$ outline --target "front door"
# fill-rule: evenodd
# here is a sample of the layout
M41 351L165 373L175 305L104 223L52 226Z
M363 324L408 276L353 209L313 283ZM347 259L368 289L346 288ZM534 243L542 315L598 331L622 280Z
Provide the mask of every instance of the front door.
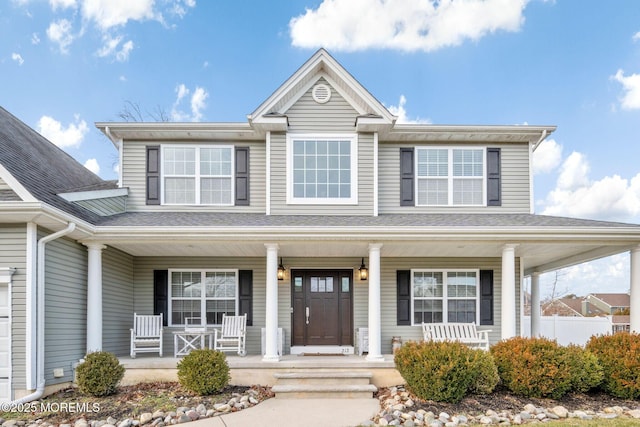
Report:
M292 315L292 346L353 346L352 294L353 270L292 270L291 277L293 314Z

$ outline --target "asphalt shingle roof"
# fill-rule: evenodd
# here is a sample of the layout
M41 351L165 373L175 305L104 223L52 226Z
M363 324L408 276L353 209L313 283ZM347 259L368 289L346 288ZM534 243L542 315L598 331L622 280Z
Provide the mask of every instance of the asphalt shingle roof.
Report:
M57 193L75 191L79 187L95 189L116 188L116 183L103 180L91 172L66 153L0 106L0 163L37 199L86 221L95 222L99 217L91 212L61 198Z

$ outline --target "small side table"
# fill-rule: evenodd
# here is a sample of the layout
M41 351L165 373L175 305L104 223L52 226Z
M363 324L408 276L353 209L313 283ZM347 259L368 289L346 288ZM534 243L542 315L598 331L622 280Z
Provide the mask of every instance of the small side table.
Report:
M185 356L189 354L191 350L207 348L206 346L208 337L208 348L211 348L213 341L213 331L174 331L174 357Z

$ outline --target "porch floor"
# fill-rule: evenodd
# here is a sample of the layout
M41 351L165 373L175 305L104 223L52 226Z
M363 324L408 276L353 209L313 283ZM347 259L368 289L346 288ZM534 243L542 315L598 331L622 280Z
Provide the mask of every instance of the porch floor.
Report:
M384 361L373 362L366 360L366 356L351 355L337 356L330 355L312 356L285 355L277 362L262 362L262 355L249 355L242 357L235 355L228 355L227 360L231 372L231 384L249 386L258 384L271 386L275 384L274 373L293 372L303 370L310 370L346 372L365 371L373 374L372 383L379 387L385 387L405 383L395 368L393 355L383 355ZM139 355L134 359L128 356L119 358L120 362L126 369L123 385L154 381L177 381L177 364L183 358L167 357L161 357L149 355Z

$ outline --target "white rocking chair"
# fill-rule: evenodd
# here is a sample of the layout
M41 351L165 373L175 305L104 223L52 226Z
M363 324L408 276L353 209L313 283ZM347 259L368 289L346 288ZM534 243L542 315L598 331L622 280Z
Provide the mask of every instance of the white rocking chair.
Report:
M245 314L241 316L228 316L223 314L222 324L220 329L214 329L214 350L238 352L236 353L241 356L246 356L245 343L246 345L246 325L247 315Z
M131 332L131 358L135 358L137 353L154 352L158 352L161 358L163 354L163 315L138 315L134 312L134 323Z

